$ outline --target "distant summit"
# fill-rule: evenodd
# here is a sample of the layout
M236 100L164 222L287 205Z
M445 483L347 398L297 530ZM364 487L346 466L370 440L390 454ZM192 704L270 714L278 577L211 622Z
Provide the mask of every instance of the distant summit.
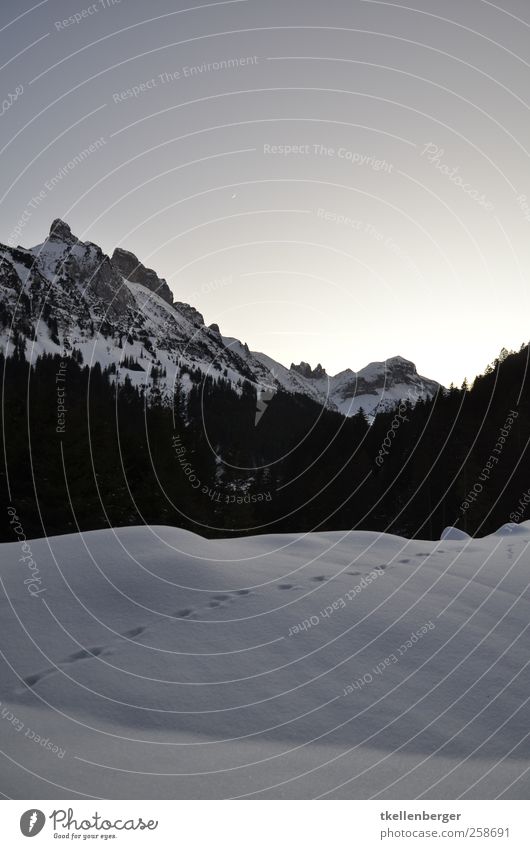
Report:
M407 400L414 404L418 399L432 397L438 391L439 385L436 381L418 375L415 363L400 356L395 356L384 361L372 362L357 373L348 368L334 376L328 376L325 369L319 363L313 370L308 363L302 361L299 365L291 364L290 371L304 378L307 383L327 397L328 406L332 406L347 416L355 414L362 408L370 417L379 411L390 409L402 400Z
M325 370L320 363L312 370L310 365L302 360L299 365L291 364L290 369L296 372L306 379L320 379L327 376Z

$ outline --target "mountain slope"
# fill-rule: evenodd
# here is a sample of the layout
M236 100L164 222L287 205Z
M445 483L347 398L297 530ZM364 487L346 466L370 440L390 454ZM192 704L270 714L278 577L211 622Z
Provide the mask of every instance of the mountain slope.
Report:
M361 408L369 414L390 409L401 400L407 400L413 404L420 399L433 397L440 387L437 382L418 375L415 364L399 356L380 362L373 362L357 372L347 369L333 376L329 376L319 363L313 371L307 363L291 364L291 370L303 376L307 384L312 386L320 393L325 395L338 411L348 416L356 414Z
M239 393L242 382L247 381L260 393L273 393L278 390L305 395L321 405L350 416L362 407L370 417L379 410L387 409L403 398L414 401L435 395L439 384L417 375L414 364L399 357L370 365L357 373L347 370L329 379L322 367L314 371L305 363L288 369L265 354L251 351L237 339L221 336L217 325L205 326L203 317L193 306L175 301L167 282L141 263L131 252L116 247L111 260L95 243L78 241L65 222L58 219L52 223L49 235L43 243L30 249L0 245L0 271L2 286L0 301L0 320L3 328L2 341L9 354L17 347L31 360L44 353L70 355L75 349L86 363L98 362L104 367L112 367L118 381L123 382L126 376L136 385L170 399L178 386L185 392L189 385L185 376L191 372L225 378Z

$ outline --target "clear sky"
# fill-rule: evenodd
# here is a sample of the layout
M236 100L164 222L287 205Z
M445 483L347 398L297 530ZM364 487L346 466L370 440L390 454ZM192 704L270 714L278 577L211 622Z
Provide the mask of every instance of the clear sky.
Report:
M293 361L321 362L331 374L399 354L416 362L419 372L447 384L475 376L503 347L516 348L529 337L530 192L529 147L530 9L527 0L408 0L413 5L365 0L240 0L229 2L88 0L3 1L0 7L2 84L0 241L28 246L41 242L53 217L63 217L81 239L92 239L110 253L117 244L131 250L169 282L177 299L192 303L223 330L288 365Z

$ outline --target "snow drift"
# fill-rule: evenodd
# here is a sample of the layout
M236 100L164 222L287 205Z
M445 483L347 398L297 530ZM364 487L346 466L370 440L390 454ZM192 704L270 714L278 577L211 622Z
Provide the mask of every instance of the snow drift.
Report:
M13 798L497 798L528 798L528 672L528 551L530 522L515 530L477 540L414 541L370 532L334 532L209 541L182 530L165 527L126 528L2 545L0 736L4 755L2 792Z

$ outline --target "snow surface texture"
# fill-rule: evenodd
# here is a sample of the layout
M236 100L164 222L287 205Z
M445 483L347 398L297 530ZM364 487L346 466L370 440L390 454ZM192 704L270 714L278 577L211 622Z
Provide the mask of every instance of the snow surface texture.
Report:
M482 539L419 542L371 532L332 532L208 541L188 532L168 527L141 527L99 531L0 546L2 658L0 721L3 793L14 798L498 798L528 798L528 629L530 606L527 592L530 522ZM28 577L39 577L39 594L30 595Z
M26 340L25 356L32 361L44 353L69 356L75 347L81 352L84 364L100 363L102 367L116 366L116 381L123 382L127 376L136 387L145 387L147 398L155 389L157 397L171 401L178 383L184 392L191 386L186 373L191 369L217 379L223 376L238 393L243 381L253 384L258 392L272 388L306 395L321 405L350 417L362 408L371 419L378 411L391 409L402 400L415 401L435 395L440 384L418 375L414 363L399 357L372 363L357 373L349 369L330 378L322 368L316 378L312 375L304 377L296 367L287 368L264 354L252 351L237 339L221 336L217 325L205 326L203 317L193 306L179 302L172 303L173 296L166 282L141 264L134 255L121 249L115 250L112 260L94 243L79 241L65 222L55 219L46 241L30 249L0 245L0 304L10 317L0 336L1 349L12 354L15 334ZM57 333L53 334L45 318L46 309L56 323ZM126 358L137 362L138 369L129 369ZM151 373L153 365L160 374L155 379Z

